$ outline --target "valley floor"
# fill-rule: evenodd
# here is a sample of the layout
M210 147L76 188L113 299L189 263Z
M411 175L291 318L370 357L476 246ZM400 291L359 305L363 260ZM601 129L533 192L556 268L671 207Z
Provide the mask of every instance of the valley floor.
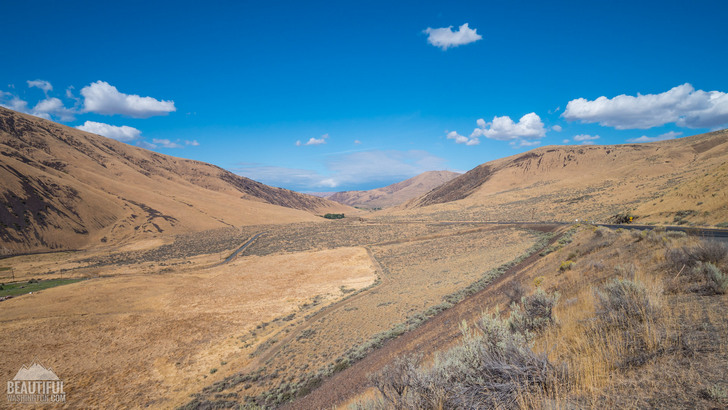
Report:
M83 281L1 301L0 316L4 336L0 339L1 373L10 381L21 366L36 361L54 370L65 383L68 405L100 407L115 406L149 406L167 408L208 403L253 401L270 404L282 403L315 387L325 378L355 362L384 341L414 327L464 297L463 290L483 279L488 273L526 253L544 234L529 227L503 225L406 223L398 224L343 220L339 221L220 230L106 249L22 256L2 260L2 266L12 267L15 280L66 278L87 278ZM249 246L229 263L223 263L242 243L262 232Z

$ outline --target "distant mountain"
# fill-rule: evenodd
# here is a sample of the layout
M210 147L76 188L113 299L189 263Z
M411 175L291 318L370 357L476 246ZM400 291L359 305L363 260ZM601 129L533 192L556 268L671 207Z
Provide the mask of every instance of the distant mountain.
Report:
M440 219L457 219L533 221L558 221L591 220L608 221L617 214L629 212L640 222L711 225L728 222L728 129L695 136L653 143L604 146L549 146L483 164L419 197L407 203L405 212L414 215L428 214Z
M384 187L365 191L349 191L339 192L325 196L330 200L334 201L347 205L365 208L384 208L399 205L428 192L460 175L458 173L447 171L428 171L407 180Z
M348 211L352 209L324 199L265 185L206 163L167 156L0 107L0 249L5 253L77 248L134 239L140 236L178 233L232 226L318 220L314 214Z

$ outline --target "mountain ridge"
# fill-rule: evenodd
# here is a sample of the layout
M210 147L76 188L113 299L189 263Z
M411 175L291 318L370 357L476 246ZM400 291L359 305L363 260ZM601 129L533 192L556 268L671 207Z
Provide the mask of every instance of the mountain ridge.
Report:
M617 213L636 212L643 222L670 223L679 212L692 214L683 223L705 224L712 225L728 221L728 198L725 193L728 182L724 165L728 160L728 129L666 141L637 144L569 146L548 146L484 163L431 191L402 205L397 212L415 214L445 212L450 218L457 217L493 220L550 220L571 221L585 219L607 221ZM693 181L707 175L714 175L710 189ZM684 186L693 183L693 189L687 190Z
M411 178L383 187L365 191L347 191L337 192L326 196L327 199L347 205L369 208L384 208L399 205L423 194L451 180L461 174L450 171L428 171Z
M266 185L232 173L214 165L165 155L0 107L0 235L5 253L70 249L134 238L140 233L157 234L181 233L230 226L318 220L315 214L348 211L352 208L320 198Z

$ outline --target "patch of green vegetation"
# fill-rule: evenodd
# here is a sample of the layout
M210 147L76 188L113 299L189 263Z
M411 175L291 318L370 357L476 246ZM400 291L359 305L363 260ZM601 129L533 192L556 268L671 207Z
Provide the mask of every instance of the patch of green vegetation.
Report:
M327 219L343 219L345 218L345 214L341 213L342 214L328 213L323 216L323 217Z
M563 272L564 271L573 269L572 268L574 264L575 266L575 262L571 260L567 260L562 262L559 268L559 270Z
M16 296L33 292L37 292L46 289L54 287L78 282L85 279L60 279L40 280L32 279L27 282L19 282L0 285L0 297L7 296Z
M719 223L715 226L717 227L722 228L728 228L728 222L721 222L723 223Z

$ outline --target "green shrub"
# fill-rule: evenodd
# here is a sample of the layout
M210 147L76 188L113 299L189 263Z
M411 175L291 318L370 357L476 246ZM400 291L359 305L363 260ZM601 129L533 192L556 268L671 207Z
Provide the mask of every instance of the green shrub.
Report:
M666 261L675 272L680 271L685 267L690 268L694 267L699 263L710 263L717 265L728 259L728 247L720 242L714 241L704 241L697 245L692 247L671 248L667 250L665 256Z
M559 270L563 272L567 270L571 270L575 262L571 260L565 260L567 261L563 261L560 265Z
M341 219L345 218L345 215L343 213L339 214L332 213L328 213L323 216L323 217L327 219Z
M509 327L512 332L522 334L527 339L531 339L531 334L542 330L547 326L555 322L553 315L553 310L559 298L558 294L549 295L539 287L534 294L522 298L521 304L516 304L512 305L512 310L508 322Z
M720 271L716 266L711 263L705 263L704 268L707 276L709 280L710 288L715 294L725 294L728 289L728 275Z
M333 372L336 373L344 370L350 366L350 363L348 359L344 358L336 362L333 368Z

